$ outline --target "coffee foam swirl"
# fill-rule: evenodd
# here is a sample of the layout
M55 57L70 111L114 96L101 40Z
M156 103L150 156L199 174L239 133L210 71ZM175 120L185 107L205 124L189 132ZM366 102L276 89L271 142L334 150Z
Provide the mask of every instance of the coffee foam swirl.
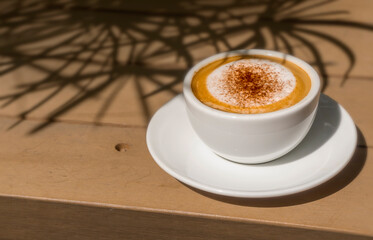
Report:
M214 70L207 78L207 88L211 95L220 101L228 104L234 106L242 107L246 108L262 106L274 103L286 97L294 90L296 83L296 78L290 70L278 63L263 59L242 59L240 60L234 61L221 66Z

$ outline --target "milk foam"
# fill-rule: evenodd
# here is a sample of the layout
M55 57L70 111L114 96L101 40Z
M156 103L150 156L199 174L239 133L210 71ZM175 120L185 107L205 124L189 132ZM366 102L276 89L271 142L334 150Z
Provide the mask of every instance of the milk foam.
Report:
M249 108L250 107L258 107L274 103L286 97L294 90L296 83L296 79L293 73L286 67L278 63L263 59L242 59L240 60L234 61L221 66L214 70L206 79L207 88L211 95L220 101L230 105ZM236 88L235 83L232 78L233 71L245 71L260 77L260 85L264 89L270 85L276 85L277 87L269 91L267 90L263 90L265 97L260 94L252 95L250 89L251 83L247 82L246 86L242 87L242 83L240 83L240 88ZM258 91L258 87L254 90Z

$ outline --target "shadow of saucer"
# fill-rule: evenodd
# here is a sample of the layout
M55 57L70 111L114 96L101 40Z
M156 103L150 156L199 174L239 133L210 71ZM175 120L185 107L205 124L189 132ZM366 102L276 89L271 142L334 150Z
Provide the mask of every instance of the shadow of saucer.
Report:
M194 188L184 184L187 187L207 197L220 201L236 205L258 207L282 207L302 204L318 200L333 194L344 188L356 178L363 168L367 157L367 148L365 139L362 133L358 127L356 127L358 135L358 143L354 153L348 165L338 174L333 178L319 186L306 191L286 196L267 198L239 198L222 196L210 193Z

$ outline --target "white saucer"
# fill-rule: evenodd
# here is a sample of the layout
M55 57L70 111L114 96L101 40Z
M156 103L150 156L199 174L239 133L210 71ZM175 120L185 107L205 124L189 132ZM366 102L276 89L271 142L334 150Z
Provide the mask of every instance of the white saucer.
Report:
M314 124L306 137L299 146L286 155L269 163L254 165L247 165L231 162L216 155L207 148L197 136L189 123L185 108L184 96L179 95L165 105L154 115L147 129L147 144L150 152L158 165L165 171L180 181L195 188L205 191L225 196L254 198L282 196L307 190L323 183L332 178L345 167L350 160L356 147L357 135L355 124L347 112L337 103L325 95L321 95L319 107Z

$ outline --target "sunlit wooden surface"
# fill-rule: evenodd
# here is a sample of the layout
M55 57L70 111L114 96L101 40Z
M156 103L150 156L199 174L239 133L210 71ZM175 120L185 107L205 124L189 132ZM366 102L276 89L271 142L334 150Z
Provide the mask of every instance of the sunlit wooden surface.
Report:
M314 239L373 239L373 158L371 153L373 145L373 46L373 2L369 0L312 1L308 0L260 1L202 1L198 0L164 1L59 1L0 1L0 222L2 239L201 239ZM324 93L340 103L351 114L359 131L359 143L351 163L337 177L319 187L304 193L275 199L237 199L214 196L185 186L164 172L157 166L148 152L145 140L146 127L152 115L165 103L181 92L181 82L186 71L200 60L218 52L243 48L257 48L274 49L295 55L311 63L324 79ZM124 150L118 152L114 146L123 142Z

